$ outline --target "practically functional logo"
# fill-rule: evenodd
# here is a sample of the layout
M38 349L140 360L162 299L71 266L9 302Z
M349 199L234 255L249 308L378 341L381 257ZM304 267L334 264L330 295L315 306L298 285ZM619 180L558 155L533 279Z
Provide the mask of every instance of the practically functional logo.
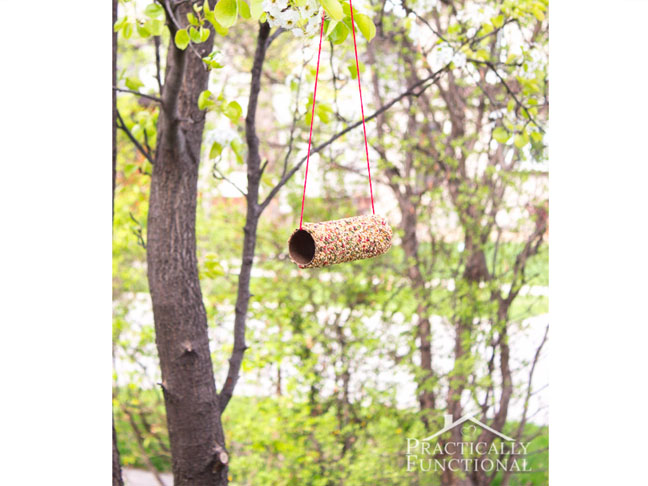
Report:
M468 414L453 422L452 415L445 415L445 425L441 430L423 439L407 438L407 470L428 472L433 471L441 472L446 471L478 471L491 472L495 471L528 472L532 470L528 467L526 456L529 443L518 442L514 439L492 428L475 418L473 414ZM457 441L449 440L442 440L443 434L461 426L461 440ZM478 434L478 428L490 432L490 434ZM481 438L490 435L488 439Z

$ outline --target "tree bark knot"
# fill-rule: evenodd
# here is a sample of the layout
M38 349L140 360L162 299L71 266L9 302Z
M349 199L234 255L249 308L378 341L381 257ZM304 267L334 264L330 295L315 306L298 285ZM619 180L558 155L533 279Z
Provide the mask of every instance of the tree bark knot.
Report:
M229 462L229 456L226 450L220 444L216 443L213 448L214 455L213 453L212 463L213 467L212 469L214 473L217 473L228 466Z

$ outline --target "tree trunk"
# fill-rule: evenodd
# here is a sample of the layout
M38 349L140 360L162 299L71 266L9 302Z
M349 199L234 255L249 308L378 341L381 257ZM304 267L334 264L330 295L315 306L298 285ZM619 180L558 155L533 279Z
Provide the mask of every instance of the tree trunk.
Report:
M116 113L117 109L116 104L116 90L113 88L116 87L117 81L117 32L113 31L112 38L112 83L111 87L112 97L112 214L114 220L114 200L116 184L116 171L117 149L116 137L117 131L117 120ZM112 25L114 25L117 20L118 4L118 0L113 0L112 7Z
M113 419L112 428L112 486L124 486L121 469L120 460L120 456L117 444L117 438Z
M116 182L116 166L117 154L116 131L116 92L112 87L116 86L116 79L117 69L116 65L117 57L117 33L113 31L112 40L112 84L111 88L112 94L112 217L114 223L114 205ZM121 472L120 455L117 443L117 439L113 418L112 425L112 486L123 486L123 481ZM118 0L113 0L112 5L112 25L114 25L117 19L118 4Z
M207 320L200 287L197 264L195 230L198 173L205 114L197 105L198 96L207 86L209 73L195 51L203 58L213 49L213 30L208 41L181 51L170 41L158 126L158 135L155 162L152 173L149 206L147 252L148 278L153 308L157 348L159 356L173 466L175 486L210 486L227 484L228 462L220 416L221 412L214 376L209 346ZM191 10L191 3L178 4L174 12L176 19L184 19ZM169 22L172 40L176 30L173 22Z

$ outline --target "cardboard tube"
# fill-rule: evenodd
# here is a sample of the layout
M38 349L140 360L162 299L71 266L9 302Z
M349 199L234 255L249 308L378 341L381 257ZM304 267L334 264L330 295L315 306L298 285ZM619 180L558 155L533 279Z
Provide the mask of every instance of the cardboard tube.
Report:
M289 240L289 253L291 260L301 268L307 268L322 267L334 264L375 257L386 252L391 247L392 230L385 218L377 215L367 215L317 223L303 223L302 228L294 231Z

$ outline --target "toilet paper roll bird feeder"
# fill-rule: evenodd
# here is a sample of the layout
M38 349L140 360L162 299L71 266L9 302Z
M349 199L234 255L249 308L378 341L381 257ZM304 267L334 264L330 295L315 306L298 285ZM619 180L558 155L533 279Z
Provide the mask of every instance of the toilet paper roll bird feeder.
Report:
M323 267L334 264L375 257L386 252L391 247L392 230L385 218L377 215L364 215L339 220L314 223L303 223L302 228L294 231L289 240L289 253L291 260L301 268Z
M303 218L314 118L324 19L324 13L322 19L310 124L310 128L299 229L295 230L289 239L288 246L290 259L301 268L323 267L334 264L375 257L386 252L391 247L392 230L385 218L375 214L368 149L361 88L352 4L349 0L354 47L362 120L371 202L372 214L316 223L310 222L304 223Z

